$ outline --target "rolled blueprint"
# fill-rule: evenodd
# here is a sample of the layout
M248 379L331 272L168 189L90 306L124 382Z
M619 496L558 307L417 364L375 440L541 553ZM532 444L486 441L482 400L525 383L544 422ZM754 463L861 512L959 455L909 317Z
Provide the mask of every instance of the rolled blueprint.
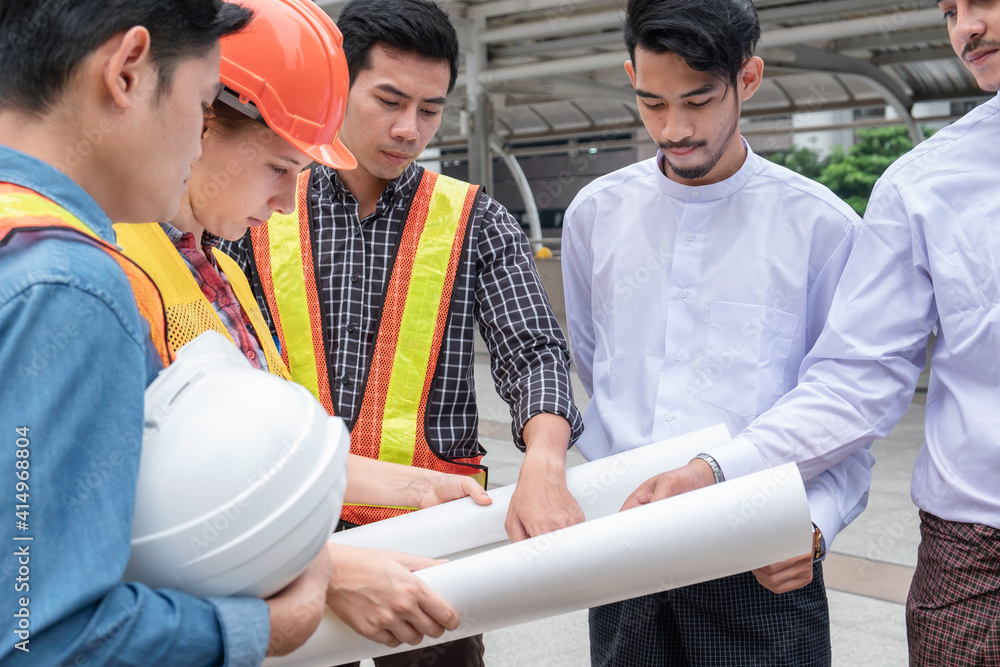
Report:
M415 573L454 607L462 619L459 628L436 639L426 639L419 646L430 646L533 620L706 581L761 567L809 552L812 547L812 527L805 489L795 464L788 464L540 536L433 567ZM359 637L328 610L317 632L302 647L285 658L265 660L265 665L328 666L412 649L407 644L393 649Z
M514 484L490 491L492 505L480 506L469 498L465 498L390 519L334 534L329 541L351 546L393 550L435 558L447 556L467 555L469 551L508 541L504 525ZM567 485L588 520L616 513L630 494L643 482L651 477L684 465L707 448L730 441L731 436L724 424L714 426L567 469Z

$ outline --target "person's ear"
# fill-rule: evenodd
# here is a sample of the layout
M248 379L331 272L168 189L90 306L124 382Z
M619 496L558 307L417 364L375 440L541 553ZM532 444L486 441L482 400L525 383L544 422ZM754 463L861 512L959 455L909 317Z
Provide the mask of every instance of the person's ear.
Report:
M636 79L634 65L631 59L624 62L624 67L629 77L633 87L634 89L636 85Z
M739 98L741 103L746 101L752 97L762 83L763 68L764 64L762 59L757 56L753 56L744 63L739 76L738 83L738 88Z
M158 69L151 57L151 38L148 30L141 26L135 26L112 40L118 40L108 45L110 52L103 66L103 82L113 103L124 110L131 107L144 96L153 94L158 84Z

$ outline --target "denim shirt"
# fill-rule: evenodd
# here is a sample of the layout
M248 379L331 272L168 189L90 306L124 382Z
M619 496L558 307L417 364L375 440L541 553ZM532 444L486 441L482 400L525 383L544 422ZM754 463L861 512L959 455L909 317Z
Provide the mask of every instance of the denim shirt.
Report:
M105 251L60 232L47 235L17 234L0 249L0 545L0 663L41 665L168 664L203 665L257 665L263 660L269 637L269 611L264 601L247 598L207 599L120 581L129 557L135 491L141 448L145 389L161 368L125 273ZM105 240L116 240L110 221L93 199L61 172L25 154L0 146L0 180L30 188L69 210Z

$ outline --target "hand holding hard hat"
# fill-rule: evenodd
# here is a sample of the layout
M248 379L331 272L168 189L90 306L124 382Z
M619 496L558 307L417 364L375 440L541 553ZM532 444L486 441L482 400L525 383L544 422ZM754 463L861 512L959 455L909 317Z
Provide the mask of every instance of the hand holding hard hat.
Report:
M438 563L430 558L330 544L327 557L317 559L339 516L345 488L349 436L341 419L329 417L317 400L302 387L251 367L240 351L216 332L206 332L178 351L177 358L147 389L145 429L133 529L132 555L124 578L200 596L250 595L265 598L287 587L296 604L319 604L318 622L324 601L360 635L391 646L419 642L424 635L436 637L456 627L458 618L453 609L410 572ZM302 643L317 626L313 624L276 633L291 650ZM338 564L331 573L330 558Z
M179 350L176 362L162 372L146 391L146 417L133 526L132 555L124 578L140 581L156 588L171 588L202 597L237 595L267 597L284 588L306 569L323 547L338 518L346 484L345 463L350 439L342 420L328 416L316 399L300 386L252 368L237 348L216 332L207 332Z

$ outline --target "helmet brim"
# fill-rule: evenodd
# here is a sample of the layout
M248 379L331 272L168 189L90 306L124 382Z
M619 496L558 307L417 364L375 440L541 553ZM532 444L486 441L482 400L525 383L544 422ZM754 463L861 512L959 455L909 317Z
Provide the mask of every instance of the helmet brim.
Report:
M318 163L337 169L353 170L358 166L355 158L339 138L334 140L333 144L318 145L299 141L293 138L284 137L291 143L308 156Z

